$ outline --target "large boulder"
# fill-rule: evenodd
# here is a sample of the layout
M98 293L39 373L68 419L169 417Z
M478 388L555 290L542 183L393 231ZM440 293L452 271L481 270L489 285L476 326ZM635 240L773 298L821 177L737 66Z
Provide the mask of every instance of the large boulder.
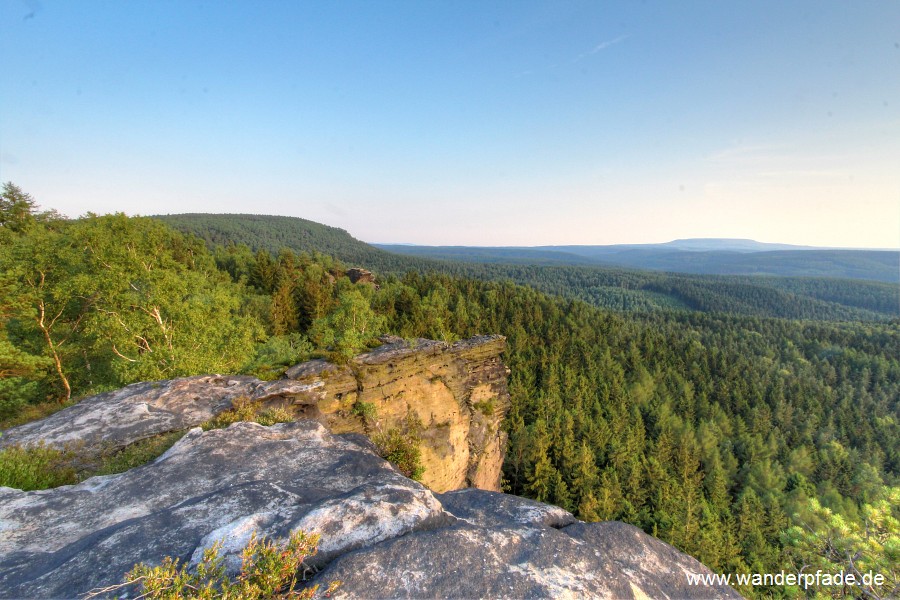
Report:
M437 530L420 531L341 556L315 579L320 582L343 580L342 598L522 598L604 598L645 600L651 598L742 598L733 589L723 586L699 587L689 585L688 575L709 574L709 570L697 560L627 524L618 522L582 523L563 509L517 497L472 488L439 496L445 509L460 520Z
M40 444L56 448L68 448L84 454L94 451L112 452L159 434L189 429L200 425L233 406L235 400L243 398L264 403L273 400L281 403L298 395L316 397L323 395L321 382L302 383L290 380L267 382L245 376L206 375L161 381L136 383L117 390L86 398L78 403L43 419L5 430L0 438L0 447L11 445L32 446Z
M207 433L195 428L156 461L122 474L92 478L78 485L30 493L0 487L0 598L69 598L118 582L135 563L159 564L166 555L196 563L205 548L222 539L228 567L237 568L239 552L254 532L281 540L297 529L321 534L320 554L313 561L322 569L313 582L344 581L338 597L357 598L392 597L585 597L646 598L739 597L729 588L691 588L686 585L686 573L709 573L699 562L632 527L616 523L584 524L560 508L498 493L471 489L439 495L402 476L374 453L369 442L352 434L332 435L318 422L305 421L268 427L243 422Z
M117 583L136 562L159 563L164 556L198 559L204 548L223 538L232 564L254 530L261 535L280 537L297 528L323 533L323 559L423 528L434 528L453 520L427 488L401 475L363 444L330 434L313 420L267 427L251 423L238 423L226 429L204 432L195 428L153 463L116 475L91 478L80 484L30 493L0 487L0 596L7 598L46 598L73 597L100 586Z

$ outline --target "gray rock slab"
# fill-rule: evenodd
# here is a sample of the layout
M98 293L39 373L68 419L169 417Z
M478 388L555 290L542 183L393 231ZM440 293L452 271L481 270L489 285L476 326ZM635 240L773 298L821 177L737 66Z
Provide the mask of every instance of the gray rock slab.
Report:
M513 527L521 526L549 527L558 529L577 522L571 513L559 507L524 498L501 493L469 488L437 495L446 510L455 516L477 526L494 526L501 525Z
M579 522L560 528L540 523L544 519L559 524L558 507L538 507L533 501L480 490L468 490L463 494L442 494L445 507L462 520L442 529L417 532L342 556L316 577L315 582L343 581L341 598L612 598L616 599L741 598L732 588L688 587L687 573L710 573L701 563L632 526L616 522L587 524Z
M279 398L291 399L301 396L310 396L312 403L317 395L322 393L322 382L304 384L288 380L265 382L246 376L228 376L206 375L154 382L144 382L130 385L115 391L93 396L41 420L5 430L0 438L0 447L14 444L28 446L43 444L53 447L96 448L115 450L156 435L198 426L231 407L235 399L243 396L253 400L263 401Z
M423 528L444 526L452 520L429 490L397 473L389 464L361 445L330 434L313 420L265 427L251 423L238 423L226 429L204 432L195 428L154 462L119 475L90 478L81 484L30 493L0 487L0 598L70 598L121 581L124 574L138 561L158 565L166 555L186 561L199 558L203 549L217 540L225 539L226 563L233 568L239 564L237 556L253 532L281 539L297 528L323 533L321 560Z

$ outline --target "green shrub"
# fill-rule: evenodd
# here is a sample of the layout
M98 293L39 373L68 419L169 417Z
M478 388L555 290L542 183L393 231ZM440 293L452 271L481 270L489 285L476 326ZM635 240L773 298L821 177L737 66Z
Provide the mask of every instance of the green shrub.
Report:
M255 422L265 426L270 426L279 423L294 421L294 415L287 409L283 407L274 407L261 410L255 417Z
M274 408L262 408L259 402L252 401L244 395L235 399L231 408L220 413L212 419L201 425L204 430L225 428L234 423L245 421L258 423L267 426L283 422L289 422L294 420L293 414L287 409L282 407Z
M78 483L92 476L120 473L148 463L161 455L185 434L184 430L158 435L135 443L114 452L77 452L70 449L63 450L42 446L24 448L13 446L0 450L0 485L29 491L45 489Z
M45 489L77 483L93 476L120 473L148 463L160 456L184 435L184 430L157 435L115 451L106 451L101 448L60 450L44 446L24 448L13 446L0 450L0 486L11 487L27 491ZM204 430L223 428L240 421L249 421L268 426L293 420L293 415L288 409L280 407L264 408L244 396L235 400L233 407L202 425ZM34 405L34 409L39 410L42 405ZM58 408L58 404L47 405Z
M391 428L384 432L378 433L371 438L377 449L380 456L390 462L406 477L419 481L426 470L421 463L421 452L420 448L422 425L418 418L413 413L409 413L400 428Z
M358 288L349 288L339 293L337 306L331 313L314 321L310 330L310 337L321 348L328 348L333 352L332 360L347 361L356 354L368 348L370 344L377 343L377 337L385 326L385 318L373 311L365 292Z
M353 414L362 418L365 427L370 428L374 426L377 420L377 406L372 402L366 402L357 400L353 405L352 410Z
M291 534L286 544L281 546L264 538L257 538L255 532L241 556L242 562L240 574L232 580L227 577L220 551L222 542L217 542L204 552L201 562L193 570L187 565L180 565L177 558L166 557L160 566L152 567L142 563L135 566L126 576L126 581L122 584L92 591L85 597L94 598L133 585L140 585L140 598L159 599L204 599L255 600L282 599L309 600L317 593L318 586L296 589L301 584L300 571L306 558L316 554L319 536L297 531ZM328 597L342 584L339 580L331 583L324 595Z
M279 378L287 368L309 359L314 349L312 344L302 335L298 333L292 333L287 335L273 336L257 347L253 359L243 367L242 372L264 380L271 380Z
M0 450L0 486L10 487L27 491L44 489L77 483L78 479L76 471L71 465L72 454L42 445L28 448L12 446Z
M484 415L488 417L493 416L495 409L494 399L486 400L474 403L473 407Z
M15 410L7 413L0 420L0 429L6 429L45 418L56 412L65 408L69 405L53 401L32 404L16 405Z

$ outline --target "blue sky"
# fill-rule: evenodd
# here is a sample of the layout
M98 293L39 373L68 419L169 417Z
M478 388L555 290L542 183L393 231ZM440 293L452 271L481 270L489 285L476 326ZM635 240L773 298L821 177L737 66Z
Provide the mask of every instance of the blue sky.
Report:
M191 212L245 212L299 216L343 228L364 241L475 245L593 244L659 242L688 237L741 237L773 242L856 247L899 247L900 233L900 2L460 2L250 2L2 0L0 12L0 179L18 184L42 204L74 217L88 211L139 214Z

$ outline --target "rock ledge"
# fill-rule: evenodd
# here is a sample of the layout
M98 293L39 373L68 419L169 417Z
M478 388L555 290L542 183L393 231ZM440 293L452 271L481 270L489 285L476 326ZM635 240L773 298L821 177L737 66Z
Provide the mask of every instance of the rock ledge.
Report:
M78 485L30 493L0 487L0 598L46 598L75 597L98 587L114 584L138 561L157 565L166 555L194 561L212 543L221 538L231 567L253 531L282 540L295 529L322 533L321 552L315 559L322 570L314 582L344 581L337 598L499 597L504 598L585 597L630 598L740 598L731 588L687 588L685 573L708 573L701 563L630 526L619 523L582 524L560 508L489 491L467 489L439 495L399 474L354 435L332 435L318 422L306 421L267 427L245 422L209 432L194 429L155 462L119 475L92 478Z

